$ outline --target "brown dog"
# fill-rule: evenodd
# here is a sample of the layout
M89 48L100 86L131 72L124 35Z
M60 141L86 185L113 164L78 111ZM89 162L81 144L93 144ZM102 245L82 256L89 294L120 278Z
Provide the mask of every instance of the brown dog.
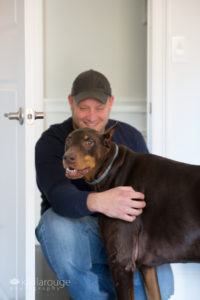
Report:
M143 276L147 298L149 300L161 300L155 266L166 263L185 262L200 262L200 166L185 164L150 154L142 154L136 153L124 146L117 146L111 139L115 125L103 134L87 128L75 130L70 134L66 140L63 162L67 177L71 179L84 178L97 191L103 191L118 186L132 186L136 190L144 193L147 205L141 216L137 217L135 221L131 223L116 219L109 218L104 215L99 215L99 222L100 232L108 255L109 265L119 300L134 300L133 281L133 273L136 267L140 270Z

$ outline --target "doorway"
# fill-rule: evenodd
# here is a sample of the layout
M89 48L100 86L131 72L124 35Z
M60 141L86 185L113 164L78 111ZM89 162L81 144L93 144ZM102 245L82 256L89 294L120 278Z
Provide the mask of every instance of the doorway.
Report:
M46 130L51 124L59 123L68 118L71 114L67 101L67 96L70 92L73 80L81 72L90 69L94 69L99 71L106 75L110 82L115 100L111 114L111 118L119 120L130 124L137 128L147 140L147 114L146 110L147 96L147 0L128 0L124 2L123 0L100 1L82 0L75 1L71 0L60 0L58 5L57 1L43 1L43 60L44 71L43 94L43 102L45 109L45 118L42 130ZM44 275L47 280L52 274L43 259L40 247L36 242L36 273L39 278ZM40 217L40 204L41 200L37 192L36 217L36 225ZM44 292L37 291L37 300L45 298ZM64 295L60 295L61 300Z

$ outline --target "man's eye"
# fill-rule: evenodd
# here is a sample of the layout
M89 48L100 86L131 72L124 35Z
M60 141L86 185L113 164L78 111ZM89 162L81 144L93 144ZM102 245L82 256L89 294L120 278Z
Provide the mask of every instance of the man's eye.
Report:
M85 107L80 107L80 110L87 110L87 108Z

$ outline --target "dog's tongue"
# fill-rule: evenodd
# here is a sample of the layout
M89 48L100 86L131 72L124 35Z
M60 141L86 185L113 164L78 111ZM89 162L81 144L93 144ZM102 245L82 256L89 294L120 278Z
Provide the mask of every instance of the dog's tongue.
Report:
M81 177L85 176L84 175L88 173L89 169L90 168L86 168L82 170L70 169L72 168L66 168L66 176L71 178L75 177L74 178Z

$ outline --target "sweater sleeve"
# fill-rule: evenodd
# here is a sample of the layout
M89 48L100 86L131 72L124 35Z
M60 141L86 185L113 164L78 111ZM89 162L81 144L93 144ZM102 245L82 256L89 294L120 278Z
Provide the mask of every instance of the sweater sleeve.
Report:
M88 209L86 203L88 194L92 192L87 188L79 189L80 183L81 180L74 180L74 185L70 180L65 177L65 171L62 165L62 158L64 150L62 143L54 137L50 136L43 136L36 144L35 154L36 168L36 173L37 183L39 188L42 192L42 196L43 200L48 201L53 210L60 215L69 217L76 218L92 214ZM81 184L84 185L83 179Z

